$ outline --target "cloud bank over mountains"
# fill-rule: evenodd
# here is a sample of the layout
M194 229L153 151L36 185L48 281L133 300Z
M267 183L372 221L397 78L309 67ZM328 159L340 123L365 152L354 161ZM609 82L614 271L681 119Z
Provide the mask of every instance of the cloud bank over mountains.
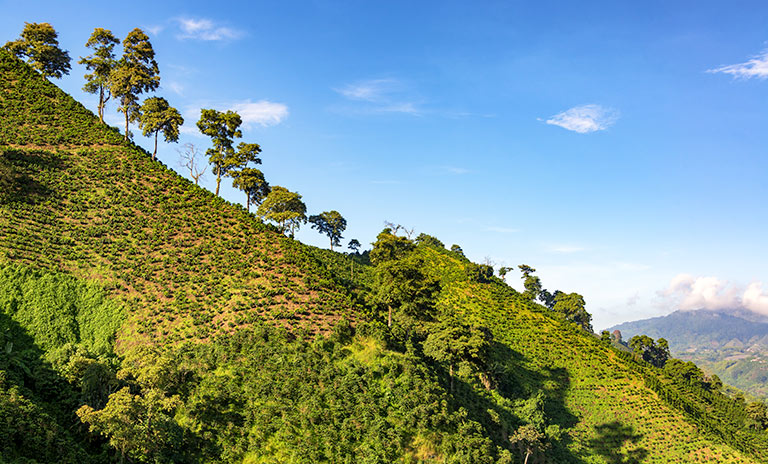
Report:
M745 287L714 277L695 277L689 274L681 274L674 277L667 288L659 292L659 296L665 304L681 310L735 310L740 309L763 315L768 315L768 294L763 292L763 283L759 281L752 282Z

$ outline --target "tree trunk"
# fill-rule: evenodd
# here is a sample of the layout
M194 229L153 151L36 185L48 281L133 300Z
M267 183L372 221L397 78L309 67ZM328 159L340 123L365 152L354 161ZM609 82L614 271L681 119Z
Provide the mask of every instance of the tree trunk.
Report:
M250 212L250 205L251 203L250 198L250 194L248 193L246 193L247 197L246 205L247 207L247 212Z
M330 250L333 251L333 240L331 237L330 244Z
M128 110L129 109L125 108L125 140L128 141L129 139L128 133L129 131L129 121Z
M526 451L526 455L525 457L524 464L527 464L529 458L532 453L531 449L529 447Z
M100 121L103 125L104 121L104 90L103 86L99 86L100 92L99 99L98 114L99 112Z
M152 161L155 161L156 157L157 147L157 142L159 130L158 130L156 131L155 131L154 150L153 154L152 155Z
M388 306L388 327L391 327L392 323L392 310L391 306Z
M450 387L450 392L453 393L454 380L453 373L453 364L452 361L449 365L449 369Z
M217 166L217 177L215 195L218 196L219 196L219 190L221 179L221 167L219 166Z

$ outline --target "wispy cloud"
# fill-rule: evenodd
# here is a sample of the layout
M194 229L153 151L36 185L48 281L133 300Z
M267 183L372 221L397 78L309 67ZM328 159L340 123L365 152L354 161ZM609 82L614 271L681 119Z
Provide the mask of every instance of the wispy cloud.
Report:
M762 52L762 53L743 63L728 65L717 68L707 70L708 73L719 73L730 74L736 78L747 79L751 78L764 79L768 78L768 48Z
M172 92L175 93L180 96L183 96L183 94L184 89L183 85L179 83L174 81L170 81L170 82L163 86L165 87Z
M751 283L745 288L739 285L714 277L697 277L687 274L680 274L672 279L668 287L658 293L663 302L683 310L695 310L699 309L712 310L745 309L759 314L768 315L768 295L763 292L763 282L756 281Z
M263 127L273 126L279 124L287 118L289 114L289 108L284 104L262 100L255 102L248 100L232 104L231 109L240 115L245 126L252 124L259 125Z
M462 167L446 165L444 166L439 166L437 169L438 174L459 175L468 174L470 170Z
M188 39L208 41L233 40L240 38L244 35L243 31L220 25L209 19L203 18L177 18L176 21L179 24L180 32L176 37L182 40Z
M401 113L415 115L420 115L424 112L419 106L419 101L410 94L406 85L401 80L390 78L382 78L378 79L370 79L347 84L339 88L332 89L348 100L365 104L364 106L352 109L356 113Z
M144 29L152 35L155 36L159 35L164 29L164 26L160 25L153 25L151 26L145 26Z
M565 129L579 133L589 133L607 129L617 121L619 116L617 111L595 104L589 104L574 107L553 116L545 121L547 124L559 126Z
M268 127L279 124L285 120L289 115L289 108L285 104L262 100L254 102L250 100L241 100L239 101L199 101L188 106L184 109L183 114L185 121L191 121L181 128L181 132L190 135L200 135L194 123L199 120L201 113L201 108L211 108L220 111L226 111L231 110L240 115L243 123L242 128L248 129L254 126Z

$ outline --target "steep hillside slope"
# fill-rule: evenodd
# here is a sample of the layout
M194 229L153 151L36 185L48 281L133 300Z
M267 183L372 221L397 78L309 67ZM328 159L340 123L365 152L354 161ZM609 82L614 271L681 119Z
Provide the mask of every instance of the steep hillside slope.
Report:
M434 314L399 319L389 328L375 300L376 270L359 259L312 248L285 237L243 210L197 187L151 159L145 151L124 143L115 131L98 124L94 116L21 63L0 50L0 322L0 394L0 462L108 462L200 462L291 463L328 462L481 464L523 462L529 450L535 461L563 463L671 462L682 463L714 462L747 463L768 461L766 434L744 427L744 407L717 392L685 387L657 369L601 343L597 338L529 301L496 278L484 275L462 256L425 242L409 252L423 260L422 270L441 284ZM446 364L428 350L428 333L447 321L472 327L487 359ZM538 438L522 433L536 429Z
M98 279L129 307L128 317L117 341L204 339L216 333L261 320L280 320L296 327L299 320L310 331L327 330L340 314L348 314L355 304L347 288L338 284L313 254L313 250L285 237L241 209L208 193L148 157L140 148L125 144L115 130L99 124L96 117L27 67L4 53L0 54L0 129L0 158L8 187L0 193L0 260L26 263L35 267L66 271L80 277Z
M572 441L568 446L576 456L585 459L596 454L604 457L609 461L618 441L626 456L635 456L636 462L740 462L739 454L718 443L717 434L741 436L733 442L750 443L755 438L737 422L727 424L727 428L716 432L712 426L720 421L731 422L718 416L714 407L698 398L690 403L700 410L687 415L671 401L664 401L662 397L685 396L659 370L631 361L629 356L601 343L596 337L587 334L571 323L554 320L543 307L527 302L518 294L495 279L487 283L472 282L466 269L475 265L448 251L432 249L425 252L436 262L433 266L446 284L440 302L443 311L454 311L491 328L496 338L509 351L503 371L515 380L511 384L530 389L541 387L561 401L559 409L551 412L569 431ZM765 450L753 445L746 448L766 459ZM711 422L695 421L694 415L701 417L711 414ZM709 438L701 435L708 430L713 433ZM490 402L494 395L487 395Z

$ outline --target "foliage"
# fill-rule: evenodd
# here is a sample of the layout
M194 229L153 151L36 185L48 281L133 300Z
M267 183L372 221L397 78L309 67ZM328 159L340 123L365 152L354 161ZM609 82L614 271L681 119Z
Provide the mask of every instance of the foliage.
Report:
M149 136L154 134L154 149L152 155L152 159L154 162L157 151L157 144L158 134L162 132L166 142L178 142L179 134L179 127L184 124L184 120L177 109L170 106L166 99L159 97L153 97L145 100L140 109L139 122L139 126L142 130L144 136Z
M655 366L660 368L664 366L670 356L668 343L665 338L661 338L656 341L645 335L633 336L629 341L629 346L633 353L634 353L645 361Z
M110 99L109 80L112 72L118 64L114 53L114 46L120 42L109 30L101 28L96 28L85 45L85 46L94 50L93 54L86 57L81 57L78 63L84 65L90 73L85 75L86 83L83 88L84 91L90 93L98 93L99 97L97 109L100 121L104 122L104 109L106 102Z
M257 214L264 219L275 222L278 226L281 233L287 233L292 237L302 223L306 223L306 206L301 199L301 195L297 193L280 186L274 186L257 210Z
M312 224L311 228L316 228L319 232L328 236L330 240L330 247L332 251L334 246L340 246L341 244L340 239L343 238L342 233L346 228L347 222L338 211L333 210L328 212L324 212L318 215L313 215L309 217L309 222Z
M525 290L524 295L532 301L537 299L542 290L542 285L539 277L532 275L537 270L527 265L523 264L518 266L522 273L522 278L524 281L524 286Z
M241 190L246 193L246 208L250 212L250 205L255 204L258 208L271 191L271 188L267 182L262 171L254 168L244 168L231 174L233 178L233 186Z
M212 138L213 148L207 150L206 154L209 158L209 162L213 165L217 181L215 195L218 196L222 177L243 164L237 155L233 146L234 138L242 138L242 133L239 128L242 123L241 117L233 111L221 112L214 109L201 109L201 116L197 126L201 133Z
M19 58L26 58L29 65L43 76L59 78L69 73L71 66L68 52L59 48L58 34L49 23L26 23L19 39L6 43L4 48L10 51Z
M592 332L591 319L591 315L585 310L585 302L583 296L577 293L571 293L567 294L563 292L556 292L554 299L553 311L578 324L587 331Z
M158 64L155 60L155 53L147 35L140 28L134 28L126 37L123 42L123 54L116 67L111 71L109 81L111 94L115 96L119 101L118 111L125 114L125 139L129 140L129 122L137 121L140 115L139 96L145 92L154 91L159 85L160 80Z

